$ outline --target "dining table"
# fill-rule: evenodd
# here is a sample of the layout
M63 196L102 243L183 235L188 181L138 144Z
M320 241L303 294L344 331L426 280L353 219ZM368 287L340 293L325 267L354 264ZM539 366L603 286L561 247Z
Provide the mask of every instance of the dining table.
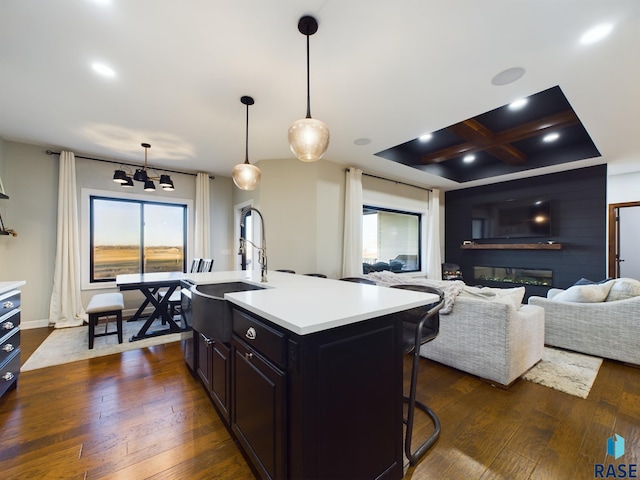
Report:
M185 274L181 272L150 272L152 273L122 274L116 276L116 285L120 291L140 290L146 298L132 317L127 321L136 321L142 319L146 308L151 304L154 308L150 315L146 319L139 331L130 338L131 342L151 337L185 331L189 329L186 325L182 328L169 313L169 299L176 289L180 286ZM161 319L163 327L149 332L149 330L156 319ZM160 289L167 289L162 296L157 295Z

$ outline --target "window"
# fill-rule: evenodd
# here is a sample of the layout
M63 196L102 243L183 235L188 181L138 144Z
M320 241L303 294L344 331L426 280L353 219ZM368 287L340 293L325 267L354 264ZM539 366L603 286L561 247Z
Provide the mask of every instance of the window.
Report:
M118 274L142 273L172 271L185 271L186 245L187 205L139 200L114 198L90 195L89 199L90 247L90 282L103 282L114 281Z
M421 271L421 256L420 252L421 238L421 214L367 206L363 206L363 254L364 274L371 271L388 270L397 272Z

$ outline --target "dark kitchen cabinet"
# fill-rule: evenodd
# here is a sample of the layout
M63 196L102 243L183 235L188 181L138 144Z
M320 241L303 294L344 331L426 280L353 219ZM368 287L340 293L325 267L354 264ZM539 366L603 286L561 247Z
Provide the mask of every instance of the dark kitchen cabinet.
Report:
M238 440L263 478L278 479L286 479L286 425L285 421L286 399L286 373L234 335L231 342L233 354L232 380L233 390L232 429Z
M10 390L15 389L17 385L20 368L20 302L21 294L19 290L14 290L0 294L0 397Z
M228 424L230 419L229 415L230 411L230 348L225 343L211 339L202 333L197 332L197 364L196 371L213 402L218 408L222 417Z

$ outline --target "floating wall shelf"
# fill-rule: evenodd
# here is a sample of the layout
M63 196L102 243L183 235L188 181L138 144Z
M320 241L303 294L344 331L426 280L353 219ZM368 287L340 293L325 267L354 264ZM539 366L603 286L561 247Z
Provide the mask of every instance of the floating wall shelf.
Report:
M562 244L558 243L536 243L532 244L465 244L461 245L460 249L479 250L506 250L510 249L525 250L559 250L563 248Z

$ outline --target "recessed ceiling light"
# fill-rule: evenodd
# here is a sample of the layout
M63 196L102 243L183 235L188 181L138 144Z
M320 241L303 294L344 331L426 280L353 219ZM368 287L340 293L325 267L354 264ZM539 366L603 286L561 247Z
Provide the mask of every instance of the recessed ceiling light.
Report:
M357 145L361 146L370 144L371 143L371 139L367 138L358 138L354 140L354 144Z
M609 35L613 29L613 25L609 23L604 23L596 26L588 30L582 35L580 39L580 43L586 45L594 43L599 41L603 39Z
M115 71L109 67L104 64L95 62L97 63L92 63L92 69L97 73L106 77L114 77L115 75Z
M427 142L431 140L433 136L431 133L427 133L422 135L418 138L420 142Z
M495 75L491 81L492 85L499 86L506 85L514 82L521 78L525 72L524 68L520 67L514 67L505 70Z
M518 110L522 108L528 103L528 99L526 98L523 98L516 100L508 105L508 108L512 110Z
M464 163L471 163L476 159L475 155L469 154L463 158Z
M554 132L555 133L550 133L544 136L542 140L545 142L552 142L558 139L560 135L558 133Z

